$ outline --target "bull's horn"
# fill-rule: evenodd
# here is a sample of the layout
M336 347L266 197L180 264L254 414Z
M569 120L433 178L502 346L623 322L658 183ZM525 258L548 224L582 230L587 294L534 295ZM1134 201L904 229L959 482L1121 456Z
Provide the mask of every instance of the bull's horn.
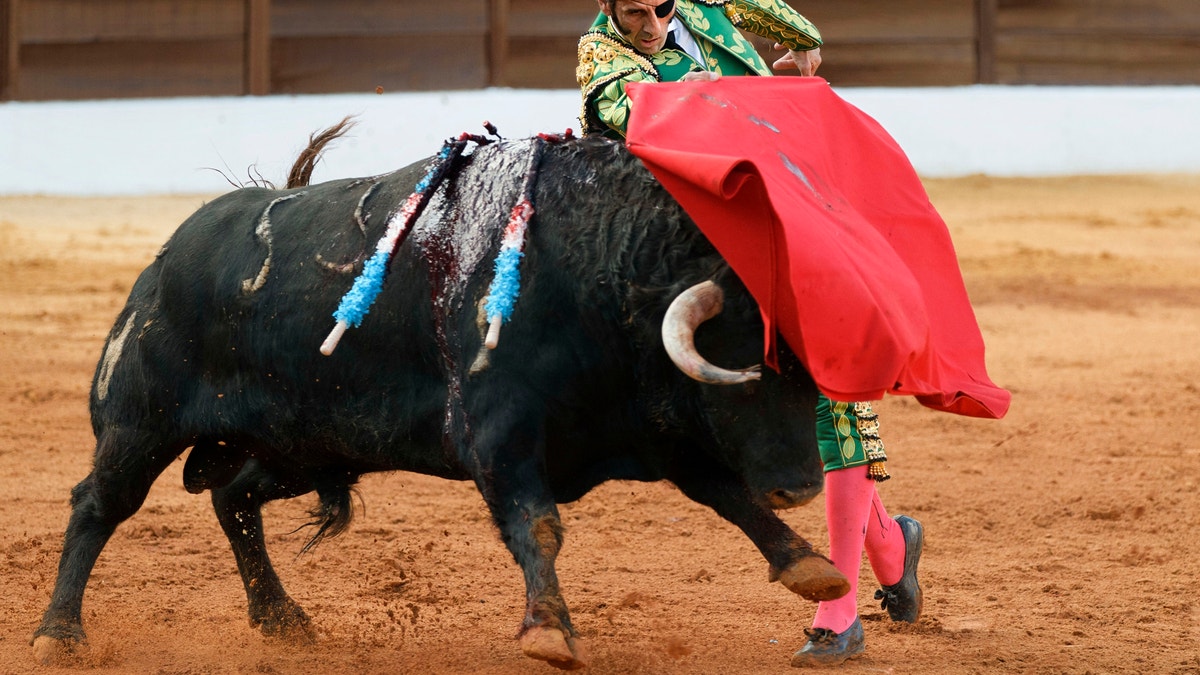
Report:
M694 333L700 324L720 313L723 308L723 292L713 281L704 281L689 288L674 299L666 313L662 326L663 345L671 359L680 370L695 380L711 384L731 385L759 379L761 375L759 366L738 370L727 370L711 364L698 353L694 344Z

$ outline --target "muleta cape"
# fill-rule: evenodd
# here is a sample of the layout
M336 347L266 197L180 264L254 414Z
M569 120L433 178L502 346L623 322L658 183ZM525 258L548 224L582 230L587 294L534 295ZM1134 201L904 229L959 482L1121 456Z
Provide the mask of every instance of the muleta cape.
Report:
M1007 412L1012 395L990 381L985 369L983 340L965 288L949 232L903 151L876 121L841 98L820 78L725 77L717 81L630 84L631 111L627 145L680 203L731 265L761 306L766 328L766 361L774 365L775 335L781 335L803 361L823 393L835 401L877 400L888 392L913 396L928 407L970 416L1000 418Z

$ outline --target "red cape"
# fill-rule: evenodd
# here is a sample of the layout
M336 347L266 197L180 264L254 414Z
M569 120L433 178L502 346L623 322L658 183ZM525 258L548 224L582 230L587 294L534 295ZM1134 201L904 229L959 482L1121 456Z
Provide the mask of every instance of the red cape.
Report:
M774 365L774 335L781 334L805 364L821 390L832 399L846 401L880 399L885 392L912 395L928 407L971 416L1001 418L1007 411L1012 395L990 381L985 369L983 340L964 286L950 235L903 151L877 122L836 95L825 81L817 78L725 77L716 82L680 82L631 85L632 113L628 127L628 146L681 204L731 265L761 306L766 327L768 364Z

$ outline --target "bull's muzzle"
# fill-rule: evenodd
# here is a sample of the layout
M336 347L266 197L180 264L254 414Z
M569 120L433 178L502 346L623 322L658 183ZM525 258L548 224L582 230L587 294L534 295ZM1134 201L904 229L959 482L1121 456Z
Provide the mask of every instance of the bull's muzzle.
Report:
M698 353L694 343L695 332L699 325L722 312L724 298L722 290L715 283L706 280L689 288L676 297L667 310L662 326L662 335L664 347L671 359L680 370L695 380L710 384L731 385L759 379L761 374L759 365L740 370L729 370L715 366Z
M823 484L816 484L793 489L776 489L767 493L766 500L772 510L785 510L801 506L809 502L821 493Z

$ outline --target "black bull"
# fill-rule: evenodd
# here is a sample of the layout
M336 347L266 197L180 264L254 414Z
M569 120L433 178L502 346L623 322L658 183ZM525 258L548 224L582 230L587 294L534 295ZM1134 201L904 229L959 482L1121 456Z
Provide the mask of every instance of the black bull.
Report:
M360 328L351 328L330 358L317 354L335 309L392 214L423 175L423 163L372 179L342 180L290 190L242 188L204 205L180 227L138 279L107 340L93 383L90 406L96 445L93 470L71 493L72 510L52 599L33 640L39 659L55 660L83 642L81 602L92 566L117 525L139 510L155 477L190 447L183 478L192 493L211 488L215 512L230 542L247 593L250 618L266 634L307 637L310 620L283 588L267 557L260 516L263 503L317 491L314 542L349 523L351 486L366 472L404 470L476 483L508 548L524 573L528 603L519 638L524 653L562 667L580 666L572 627L553 567L563 538L556 503L571 502L608 479L667 480L744 531L770 564L771 577L810 600L843 595L846 580L771 511L818 495L822 479L814 432L815 386L794 356L784 351L781 370L764 372L760 381L724 386L702 383L685 376L664 353L660 325L671 301L687 288L710 279L725 291L724 311L695 330L695 347L715 364L745 365L761 359L763 324L750 295L679 206L621 144L586 139L551 145L542 153L516 311L493 351L482 345L486 326L480 315L502 230L530 156L530 142L501 142L479 148L440 186L396 258L382 293Z

